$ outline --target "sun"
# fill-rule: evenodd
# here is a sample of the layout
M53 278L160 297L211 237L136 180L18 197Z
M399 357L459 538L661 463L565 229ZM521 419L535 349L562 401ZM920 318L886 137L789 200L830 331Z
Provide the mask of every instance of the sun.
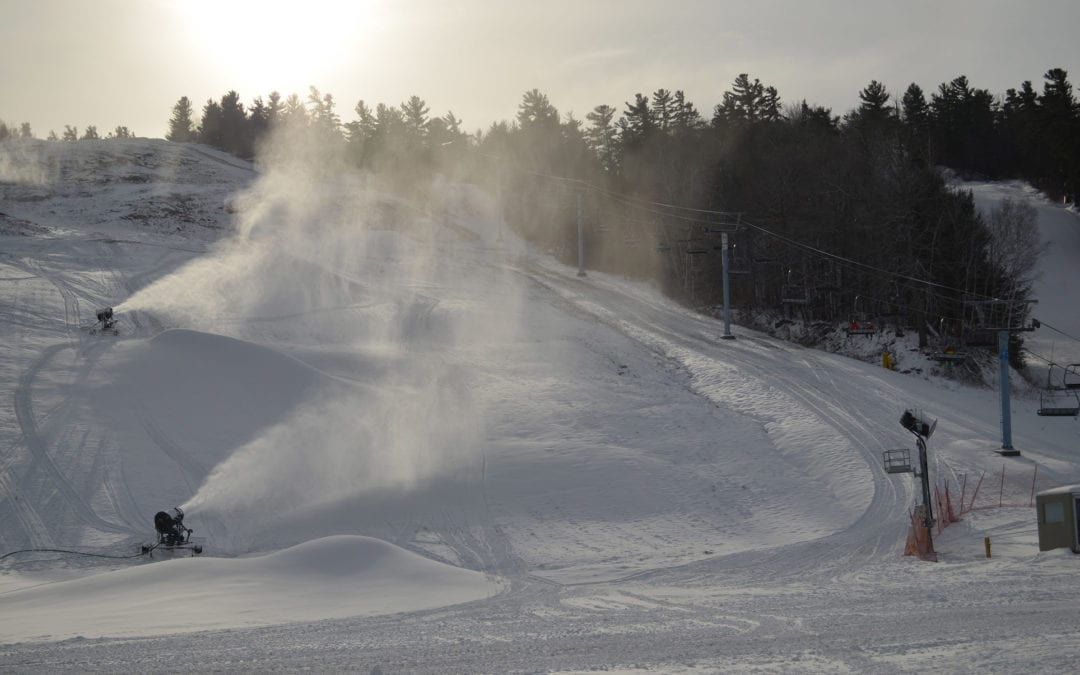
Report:
M376 27L379 15L376 2L360 0L185 0L174 5L183 26L183 31L195 58L218 80L229 81L228 87L240 91L247 98L277 90L286 95L293 93L306 94L308 85L325 82L371 49L378 34Z

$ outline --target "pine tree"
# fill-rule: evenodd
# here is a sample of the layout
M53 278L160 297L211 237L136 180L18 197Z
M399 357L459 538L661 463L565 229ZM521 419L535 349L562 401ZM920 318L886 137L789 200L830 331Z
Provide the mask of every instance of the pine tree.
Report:
M88 125L85 129L83 135L80 140L96 140L100 138L97 129L95 125Z
M888 104L891 97L883 84L872 79L868 86L859 92L860 105L854 117L857 121L868 124L879 124L891 118L895 113L894 109Z
M65 125L65 129L62 137L64 141L72 142L78 140L78 128L69 125Z
M220 105L221 137L221 143L220 148L238 157L247 158L252 157L250 133L247 114L236 90L231 90L222 97Z
M618 131L613 122L616 110L613 106L603 104L597 106L585 116L591 125L584 133L586 142L605 170L613 173L617 168L618 140Z
M657 128L657 123L647 97L640 93L636 93L634 103L625 102L626 108L618 124L622 146L626 149L631 149L642 146L652 135Z
M741 73L736 78L730 91L723 94L721 103L715 107L713 121L715 125L719 126L725 123L736 126L759 121L763 116L763 99L766 95L764 85L756 78L751 82L747 73ZM778 109L779 99L774 88L773 92Z
M775 87L770 86L763 88L760 100L760 116L761 120L769 122L775 122L782 119L781 105L778 92Z
M266 110L268 129L273 129L279 123L284 107L282 102L280 93L276 91L272 91L268 96Z
M696 109L693 103L686 101L683 90L677 90L674 94L673 102L674 110L674 125L677 131L685 131L696 128L702 124L701 115Z
M291 128L306 127L309 121L308 117L308 113L303 103L297 94L293 93L286 98L279 116L280 122L286 126Z
M429 109L426 104L419 96L413 95L407 101L402 103L400 107L404 124L404 128L406 133L411 140L416 141L422 140L426 136L428 123L428 117Z
M224 149L223 113L220 104L209 98L203 108L202 119L198 131L198 141L219 149Z
M653 93L652 106L653 116L660 131L667 132L673 124L675 113L673 102L673 96L670 90L660 89Z
M557 127L559 123L559 112L550 102L547 96L537 89L533 89L524 94L522 102L518 107L517 120L522 129L527 129L533 127L544 127L549 129Z
M1076 157L1080 149L1080 119L1072 86L1068 79L1067 72L1060 68L1052 68L1044 74L1043 94L1039 97L1040 119L1041 153L1044 159L1044 168L1042 172L1049 182L1047 187L1055 193L1074 200L1080 189L1080 160Z
M166 135L166 139L175 142L191 142L197 139L194 127L192 106L188 97L182 96L174 106L169 122L169 130Z
M328 143L336 143L341 140L340 119L335 110L335 102L332 95L328 93L324 95L312 85L309 89L308 101L309 105L309 118L312 127L319 136L321 142Z

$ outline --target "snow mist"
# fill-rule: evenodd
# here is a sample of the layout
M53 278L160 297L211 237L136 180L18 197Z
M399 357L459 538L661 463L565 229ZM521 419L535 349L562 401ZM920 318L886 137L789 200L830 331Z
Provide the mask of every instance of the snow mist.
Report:
M519 302L515 284L498 264L484 264L485 246L502 238L494 208L474 189L437 184L424 191L423 200L402 198L349 169L329 152L320 152L309 133L285 131L270 142L260 156L260 178L235 200L237 234L207 254L134 295L116 311L151 313L160 325L222 334L271 347L312 367L317 384L285 418L268 428L252 430L252 438L212 469L196 494L182 507L192 515L211 518L237 528L266 527L268 518L375 490L409 490L442 476L479 475L484 438L482 406L472 394L476 381L470 364L486 342L515 331Z

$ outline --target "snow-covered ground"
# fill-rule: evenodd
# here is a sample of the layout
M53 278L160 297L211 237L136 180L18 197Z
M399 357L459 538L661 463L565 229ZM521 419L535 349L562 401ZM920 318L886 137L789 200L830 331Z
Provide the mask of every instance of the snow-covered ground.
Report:
M1072 626L1080 598L1079 558L1066 551L1038 552L1030 489L1080 482L1080 426L1075 418L1040 418L1031 394L1013 400L1013 441L1022 456L1001 458L997 394L936 377L929 366L906 374L736 328L737 340L720 340L721 324L673 304L647 286L590 272L587 278L527 250L501 227L489 199L467 186L440 186L434 202L418 208L337 172L251 166L206 148L142 140L73 143L21 142L0 146L0 379L9 397L0 410L0 555L22 549L65 549L91 554L24 552L0 560L0 668L6 671L284 670L414 672L621 671L714 672L1061 670L1074 668L1080 640ZM882 470L882 451L913 444L897 420L911 406L940 419L931 446L931 475L969 493L978 478L1006 507L975 510L937 536L938 564L902 557L909 511L919 498L912 476ZM1069 287L1080 261L1076 215L1039 200L1040 224L1053 252L1045 257L1039 309L1061 330L1080 333ZM152 537L154 512L180 505L207 550L196 558L131 557ZM119 335L90 334L96 308L116 306ZM975 185L980 204L1024 188Z

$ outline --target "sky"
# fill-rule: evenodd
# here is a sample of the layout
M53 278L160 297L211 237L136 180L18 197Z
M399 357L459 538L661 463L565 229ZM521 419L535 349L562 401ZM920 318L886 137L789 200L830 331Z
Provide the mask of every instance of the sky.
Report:
M29 121L36 136L92 124L103 134L121 124L140 136L163 137L173 105L187 95L198 108L234 88L246 104L274 90L306 96L311 86L333 95L342 120L353 119L356 102L398 104L418 94L436 116L452 111L470 132L513 117L524 92L537 87L561 111L581 119L598 104L623 108L638 93L681 89L706 117L740 72L778 88L783 103L805 100L842 114L858 104L858 91L875 78L897 95L914 81L927 92L963 73L973 85L999 95L1029 79L1041 90L1042 75L1053 66L1067 69L1076 83L1080 77L1080 44L1073 33L1080 22L1080 4L1072 0L886 0L672 0L611 0L520 2L501 0L0 0L0 119L11 125Z

